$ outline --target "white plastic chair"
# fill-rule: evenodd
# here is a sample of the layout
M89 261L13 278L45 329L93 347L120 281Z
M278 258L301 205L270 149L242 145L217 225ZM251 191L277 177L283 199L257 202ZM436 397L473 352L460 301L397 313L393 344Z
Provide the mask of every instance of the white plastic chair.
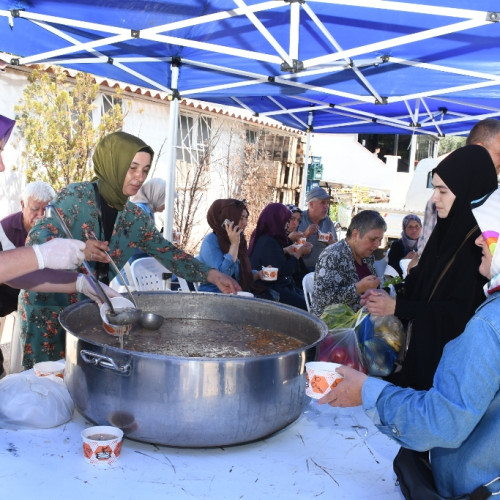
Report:
M133 261L130 267L133 281L137 291L163 291L167 290L167 282L170 278L172 274L171 272L153 257L145 257Z
M390 278L399 276L399 275L398 271L391 266L389 265L387 265L384 271L384 277L388 277Z
M411 259L401 259L400 262L400 266L402 271L403 277L403 279L406 278L408 269L408 266L411 261Z
M134 291L136 288L134 279L132 275L131 269L131 265L128 261L120 271L121 277L115 276L111 281L109 286L120 293L126 293L126 287L122 284L125 280L130 290L130 291Z
M310 272L303 277L302 284L304 295L305 300L308 312L310 312L311 307L312 303L312 296L314 284L314 272Z
M177 275L178 284L179 282L179 287L182 292L191 292L188 282L185 279L178 276Z

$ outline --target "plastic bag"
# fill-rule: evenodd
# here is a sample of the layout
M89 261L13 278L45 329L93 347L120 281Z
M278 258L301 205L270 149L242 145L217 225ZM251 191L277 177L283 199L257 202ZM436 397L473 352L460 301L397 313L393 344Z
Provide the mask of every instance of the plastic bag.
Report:
M332 304L327 306L326 306L320 318L325 322L329 330L354 327L357 319L357 315L347 304Z
M343 365L350 366L365 373L366 371L362 359L362 355L358 343L357 337L354 328L348 328L344 329L336 329L330 330L319 346L318 361L324 361L338 363Z
M32 369L20 373L9 375L0 381L0 427L15 429L50 428L63 424L71 419L74 411L74 403L64 382L61 378L51 375L44 377L36 376Z
M368 314L359 323L355 328L360 348L365 366L369 375L378 376L384 376L388 375L392 372L404 339L404 327L400 320L395 316L391 316L373 317Z

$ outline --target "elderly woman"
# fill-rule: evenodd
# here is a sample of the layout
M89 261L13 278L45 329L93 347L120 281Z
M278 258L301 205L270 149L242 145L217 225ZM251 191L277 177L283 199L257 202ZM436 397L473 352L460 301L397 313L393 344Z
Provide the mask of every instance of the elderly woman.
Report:
M215 283L222 292L234 293L240 289L239 285L229 277L209 267L176 248L159 233L149 215L130 201L129 197L136 195L148 176L153 156L153 150L139 138L124 132L115 132L103 138L95 149L93 160L97 181L72 184L60 191L53 203L63 218L76 239L86 240L85 256L101 281L108 283L113 276L105 251L109 253L118 266L122 267L138 248L154 257L178 275L192 281L207 281ZM18 311L21 319L21 338L24 345L23 365L28 368L37 361L54 360L64 357L64 332L57 320L58 313L78 297L56 294L51 295L21 291ZM45 218L38 221L29 234L28 245L44 242L63 233L56 221ZM92 231L98 239L88 239Z
M417 248L418 240L422 230L422 223L420 218L417 215L409 214L404 217L402 224L402 229L401 238L393 242L390 248L388 258L388 265L392 266L398 273L403 278L403 272L400 265L400 261L403 259L413 259L417 254Z
M280 203L271 203L264 208L259 217L256 228L251 237L249 248L250 259L254 270L269 266L278 268L278 276L276 281L259 281L259 283L267 287L272 293L279 294L279 301L302 309L307 310L306 304L302 290L296 287L293 278L294 273L298 270L300 257L311 250L311 245L304 245L295 252L292 246L287 246L288 240L286 228L292 214L286 206Z
M361 295L369 289L374 289L379 286L380 280L376 275L373 252L379 247L387 226L383 218L378 212L370 210L364 210L354 216L347 230L346 238L328 247L321 253L316 266L311 312L320 317L327 305L334 304L346 304L355 311L360 309Z
M261 277L261 271L252 271L251 265L247 252L247 245L244 233L247 224L249 213L245 202L234 199L218 199L213 202L207 213L207 220L212 232L205 237L200 250L199 260L229 276L233 277L240 285L243 291L254 292L254 281ZM200 285L199 290L206 292L221 292L216 285L205 282Z
M381 291L367 293L361 301L374 316L395 315L404 322L411 322L411 336L408 349L401 370L390 376L390 380L402 386L423 390L429 390L445 344L460 334L482 300L485 279L476 272L481 258L481 250L473 243L479 232L470 203L497 188L497 175L489 153L483 146L471 145L458 149L442 160L432 172L433 198L438 214L438 221L426 245L418 264L406 278L404 287L394 298Z

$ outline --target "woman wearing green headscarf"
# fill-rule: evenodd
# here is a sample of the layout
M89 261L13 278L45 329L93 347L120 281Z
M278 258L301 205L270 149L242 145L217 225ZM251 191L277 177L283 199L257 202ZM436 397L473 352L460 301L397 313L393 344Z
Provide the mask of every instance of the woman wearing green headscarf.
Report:
M128 199L136 194L144 182L150 169L154 153L152 149L139 138L124 132L115 132L103 138L96 147L93 159L96 181L71 184L59 192L52 204L64 219L74 238L86 242L85 255L98 278L107 284L115 276L109 266L106 251L121 269L138 248L158 260L177 275L191 281L212 282L224 293L234 293L241 289L236 282L222 273L205 265L177 248L160 234L148 214ZM79 299L79 295L37 293L21 290L18 309L21 322L21 337L23 345L23 365L28 369L36 362L63 358L65 349L65 334L58 321L58 316L62 309ZM39 220L29 233L27 245L42 243L54 237L66 237L55 219L44 218Z

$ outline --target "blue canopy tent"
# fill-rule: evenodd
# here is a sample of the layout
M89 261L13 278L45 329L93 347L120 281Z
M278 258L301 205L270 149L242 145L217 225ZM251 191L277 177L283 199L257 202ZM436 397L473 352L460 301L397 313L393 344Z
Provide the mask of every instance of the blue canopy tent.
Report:
M11 64L51 63L140 86L168 92L172 97L169 149L173 165L173 147L179 98L188 97L246 108L254 113L271 117L297 129L320 132L425 134L435 136L466 134L479 119L500 116L500 69L498 50L500 39L500 13L497 0L476 0L473 4L467 0L417 0L405 2L396 0L155 0L148 1L126 0L111 2L107 0L0 0L0 59Z

